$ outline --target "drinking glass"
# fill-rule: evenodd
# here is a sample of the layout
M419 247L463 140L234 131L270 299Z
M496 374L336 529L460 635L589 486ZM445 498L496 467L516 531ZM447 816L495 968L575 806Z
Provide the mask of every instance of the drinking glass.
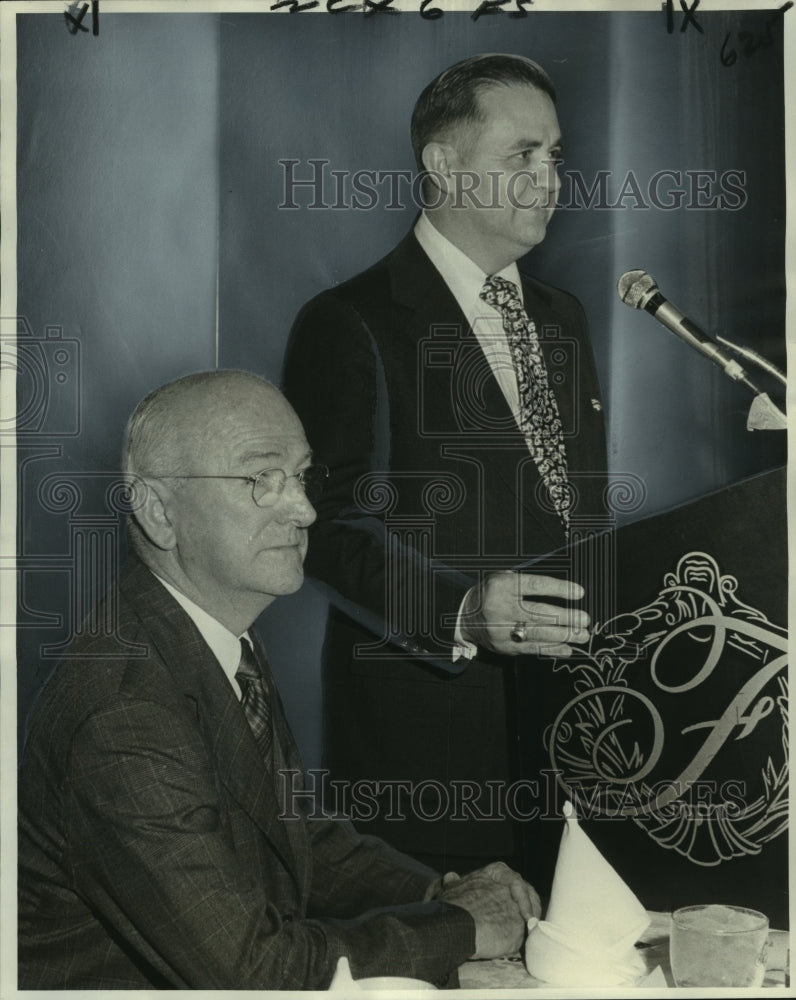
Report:
M746 987L761 986L764 980L769 929L768 918L760 912L743 907L718 904L686 906L673 912L670 945L671 970L677 987L705 987L709 986Z

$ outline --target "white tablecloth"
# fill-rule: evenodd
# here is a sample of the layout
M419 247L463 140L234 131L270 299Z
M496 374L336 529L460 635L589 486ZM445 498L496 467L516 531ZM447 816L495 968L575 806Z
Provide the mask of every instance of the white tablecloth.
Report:
M544 984L527 973L523 964L522 955L486 961L471 961L463 964L459 970L460 988L467 990L500 989L526 989L545 988ZM646 985L663 985L663 979L668 987L674 987L669 960L669 940L671 924L671 914L650 911L651 922L640 938L637 947L645 961L646 969L645 976L638 985L645 985L644 978L654 976L654 980ZM785 974L781 971L787 964L788 936L785 931L773 931L771 935L771 947L769 953L769 971L763 986L776 987L785 985Z

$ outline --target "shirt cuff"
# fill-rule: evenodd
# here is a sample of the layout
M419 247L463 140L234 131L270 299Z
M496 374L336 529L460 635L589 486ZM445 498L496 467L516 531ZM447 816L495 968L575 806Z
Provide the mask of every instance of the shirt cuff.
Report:
M476 656L477 652L477 646L465 639L462 630L462 619L464 608L472 589L472 587L465 595L459 607L454 634L454 644L452 652L452 660L455 662L462 658L470 660Z

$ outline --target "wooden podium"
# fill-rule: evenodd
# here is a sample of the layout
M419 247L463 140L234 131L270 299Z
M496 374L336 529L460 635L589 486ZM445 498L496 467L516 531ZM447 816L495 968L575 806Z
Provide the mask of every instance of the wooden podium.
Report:
M649 910L668 910L691 903L727 902L764 910L775 928L788 926L787 535L785 470L778 468L668 512L613 531L585 538L565 551L569 574L583 584L591 598L594 635L588 649L567 660L519 661L515 667L518 776L528 787L521 805L526 875L544 894L549 891L561 829L561 807L570 798L584 828ZM533 565L536 572L562 573L560 553Z

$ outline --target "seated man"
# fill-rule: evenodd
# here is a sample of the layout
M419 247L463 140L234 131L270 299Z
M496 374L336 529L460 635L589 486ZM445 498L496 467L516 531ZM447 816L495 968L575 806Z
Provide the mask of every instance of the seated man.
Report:
M540 914L537 894L505 865L494 864L461 879L449 873L444 879L376 839L358 836L346 821L325 818L301 795L285 794L300 763L252 623L275 598L302 585L307 529L316 517L309 499L325 472L310 465L310 450L297 416L275 388L251 374L227 371L193 374L156 390L138 406L128 426L123 467L139 491L130 527L131 555L120 579L105 600L114 603L119 636L82 636L48 682L30 721L19 786L19 986L32 989L233 988L328 988L340 956L347 956L355 979L378 974L414 976L442 985L464 959L506 954L520 946L527 917ZM130 655L119 655L119 637L130 644Z

